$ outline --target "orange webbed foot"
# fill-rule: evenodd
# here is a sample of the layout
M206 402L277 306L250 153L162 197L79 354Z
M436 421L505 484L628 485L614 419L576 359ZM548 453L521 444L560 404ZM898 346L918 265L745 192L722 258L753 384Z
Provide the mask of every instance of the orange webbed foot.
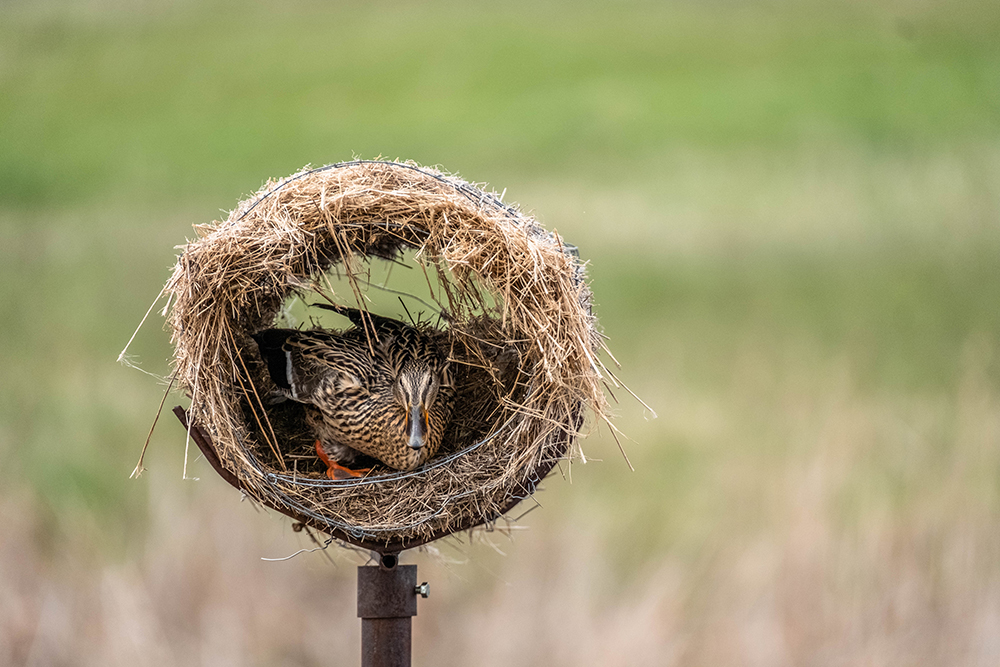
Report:
M320 440L318 438L315 443L316 450L319 457L327 467L326 473L329 478L334 480L343 479L348 479L362 477L372 470L368 468L356 470L345 467L332 460L323 448Z

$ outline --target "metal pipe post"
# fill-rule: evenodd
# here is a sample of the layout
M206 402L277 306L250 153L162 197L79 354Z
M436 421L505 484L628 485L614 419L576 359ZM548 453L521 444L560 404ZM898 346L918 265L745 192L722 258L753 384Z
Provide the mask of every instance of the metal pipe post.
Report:
M393 554L381 555L379 566L362 566L358 568L358 615L362 620L362 667L411 667L411 618L417 614L417 594L427 598L428 589L427 584L417 585L417 565L399 565L397 556Z

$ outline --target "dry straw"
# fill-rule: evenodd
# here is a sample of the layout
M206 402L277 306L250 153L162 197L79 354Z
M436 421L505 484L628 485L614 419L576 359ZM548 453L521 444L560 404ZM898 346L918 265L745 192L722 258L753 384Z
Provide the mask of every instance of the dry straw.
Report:
M496 196L455 177L410 163L355 161L300 172L281 182L269 182L222 221L196 228L199 238L185 245L166 288L177 384L190 396L189 419L211 438L222 465L248 494L355 544L409 546L481 524L489 525L531 492L556 462L573 455L586 408L607 421L604 382L617 383L597 356L603 346L590 306L591 296L575 249ZM452 359L458 382L458 405L439 457L412 473L380 468L361 480L330 480L310 465L309 438L297 404L268 404L269 383L249 334L273 326L285 300L294 295L363 306L358 276L370 258L394 259L411 248L442 310L444 326L432 331ZM351 294L335 294L325 277L332 268L347 276Z

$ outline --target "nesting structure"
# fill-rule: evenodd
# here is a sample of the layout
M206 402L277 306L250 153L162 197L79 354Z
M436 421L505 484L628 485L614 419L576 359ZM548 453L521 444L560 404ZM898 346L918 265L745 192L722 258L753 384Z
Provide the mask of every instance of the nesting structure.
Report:
M167 286L176 380L191 398L188 420L214 447L224 475L254 498L348 542L382 551L404 549L459 530L493 522L530 493L556 463L572 454L587 408L607 417L598 350L602 345L591 310L591 295L574 248L499 197L452 176L411 163L356 161L302 171L280 182L270 182L236 208L225 221L197 228L199 238L185 245ZM312 442L297 404L268 405L268 379L250 334L273 326L283 304L292 294L332 295L321 287L323 276L334 267L352 280L368 258L394 259L406 248L416 249L415 258L435 286L445 325L429 331L449 355L456 380L456 409L438 456L410 473L379 468L363 479L331 480L304 464ZM355 294L331 296L354 307L363 300Z

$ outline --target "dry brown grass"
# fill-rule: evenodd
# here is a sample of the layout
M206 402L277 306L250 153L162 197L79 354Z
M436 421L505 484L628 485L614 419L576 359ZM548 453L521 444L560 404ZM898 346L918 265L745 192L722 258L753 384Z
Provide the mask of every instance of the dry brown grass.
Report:
M530 514L513 544L494 538L507 557L476 547L462 565L413 551L404 556L433 587L414 622L415 664L436 665L916 665L994 665L1000 656L1000 549L996 471L1000 466L1000 394L973 353L962 383L952 390L905 394L864 388L844 364L799 354L771 375L774 362L749 350L741 359L728 391L701 391L691 384L669 389L672 409L646 430L633 452L642 461L679 433L691 438L710 465L702 481L707 488L675 494L645 478L631 478L665 524L688 519L653 548L636 549L653 525L623 526L622 483L603 483L621 462L576 467L574 485L554 484L545 497L547 509ZM62 537L57 549L40 539L32 499L7 496L0 509L5 532L0 551L0 665L356 665L360 641L354 609L354 556L337 551L335 568L316 552L281 563L261 562L259 556L282 556L311 543L271 515L248 512L201 462L195 471L205 480L186 492L174 466L157 466L147 478L151 494L149 536L133 539L127 557L110 557L94 544L87 522L64 516L53 530ZM894 497L893 474L909 475L907 497ZM613 452L611 441L593 445Z

